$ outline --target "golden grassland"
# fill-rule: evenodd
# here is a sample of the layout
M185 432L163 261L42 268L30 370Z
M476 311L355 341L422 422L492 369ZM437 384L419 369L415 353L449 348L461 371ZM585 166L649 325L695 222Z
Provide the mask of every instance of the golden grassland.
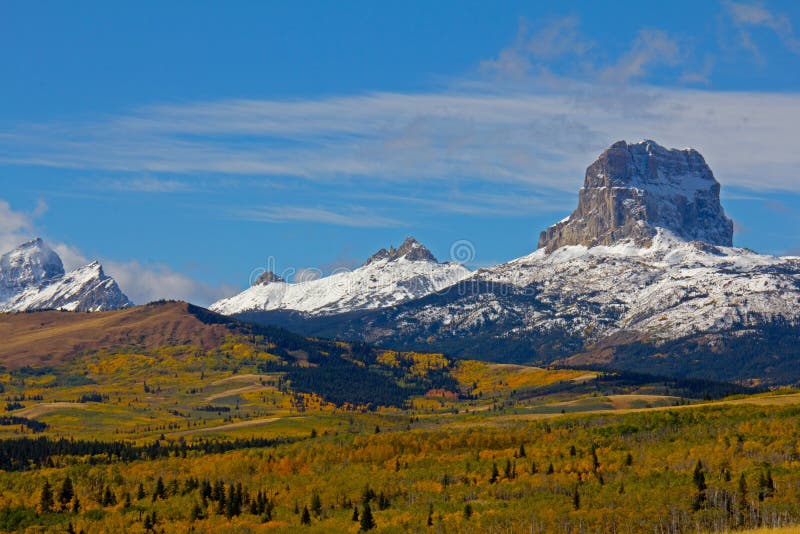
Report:
M420 378L448 369L457 390L435 389L415 395L406 408L389 407L335 406L317 394L294 391L284 372L261 364L280 361L269 346L226 332L211 346L187 342L98 349L60 360L57 366L8 367L0 373L6 416L32 419L49 425L39 434L21 424L0 425L0 455L19 438L74 439L168 447L208 440L283 438L286 442L219 453L177 448L171 455L123 462L109 454L55 456L24 471L0 472L0 530L38 532L123 532L358 532L362 522L353 520L354 508L362 515L368 502L379 532L724 532L764 526L786 526L800 522L800 392L789 390L701 403L652 387L630 394L582 388L568 394L553 386L592 384L598 373L468 361L452 362L440 354L382 351L376 359L382 369ZM42 509L41 494L46 482L57 492L68 476L80 503L78 512ZM226 495L240 484L245 494L235 514L221 501L203 495L195 482L222 483ZM272 513L249 513L258 491L267 496ZM306 366L316 365L300 350L292 354ZM303 524L303 508L309 508L308 524ZM698 461L704 487L697 483ZM155 491L161 479L165 491Z

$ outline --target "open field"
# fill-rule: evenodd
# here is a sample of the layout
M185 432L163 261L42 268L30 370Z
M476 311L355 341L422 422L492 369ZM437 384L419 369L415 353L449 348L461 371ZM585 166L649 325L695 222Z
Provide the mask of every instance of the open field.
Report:
M74 322L75 313L49 327L95 335L93 350L72 351L22 367L15 355L7 356L0 378L5 403L0 434L0 531L65 532L71 523L75 532L297 532L357 532L361 523L352 519L369 505L379 532L724 532L760 526L783 526L800 523L800 392L788 390L750 394L738 387L574 370L447 360L442 354L384 351L297 337L281 331L252 331L191 313L179 303L151 307L149 312L201 330L211 325L213 334L202 334L213 346L188 343L170 344L181 336L154 334L147 318L118 317L109 323L126 322L126 336L138 343L104 348L101 332ZM68 477L75 493L61 506L58 496ZM42 496L47 481L54 495L52 506Z

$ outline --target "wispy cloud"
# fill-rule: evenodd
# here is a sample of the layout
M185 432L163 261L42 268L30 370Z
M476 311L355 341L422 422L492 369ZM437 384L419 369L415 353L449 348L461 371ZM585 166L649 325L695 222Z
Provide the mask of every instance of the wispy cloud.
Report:
M230 210L231 217L258 222L271 222L275 223L292 222L311 222L328 224L337 226L358 227L393 227L403 225L401 221L375 214L370 211L360 207L352 207L345 212L334 211L329 209L317 208L283 206L275 207L264 206L264 207Z
M677 40L666 32L658 29L647 28L640 30L630 49L624 54L612 65L604 69L601 73L602 77L612 83L624 83L644 77L652 67L660 65L668 65L673 66L679 64L682 59L682 50Z
M196 180L193 176L255 176L276 181L347 183L354 192L364 185L421 183L433 188L454 184L512 184L572 194L582 181L585 167L613 141L651 138L669 146L694 146L705 155L723 184L756 189L800 190L795 174L800 162L795 132L800 119L800 93L728 92L682 88L679 80L708 81L714 57L690 65L680 38L654 28L642 30L619 57L603 58L591 41L580 34L578 18L568 17L534 31L524 22L513 44L482 64L477 72L434 91L411 93L382 92L295 100L231 100L145 107L124 115L87 123L16 125L0 135L0 162L172 177L111 182L117 186L146 191L174 191ZM304 220L363 226L391 226L398 221L373 214L346 214L326 208L304 206L251 210L246 216L269 221ZM729 2L739 24L761 24L792 38L791 28L777 15ZM648 72L662 66L674 67L675 85L670 88L647 86ZM574 70L553 70L553 58L566 58Z
M119 191L143 193L168 193L185 192L192 189L192 185L186 182L172 179L163 179L152 177L144 177L140 178L129 178L115 179L98 182L102 188L111 189Z
M795 35L792 23L787 15L769 9L763 2L746 2L726 1L724 4L738 31L739 43L741 47L752 52L757 59L763 62L763 56L750 29L758 28L767 29L774 33L787 49L796 54L800 54L800 39Z

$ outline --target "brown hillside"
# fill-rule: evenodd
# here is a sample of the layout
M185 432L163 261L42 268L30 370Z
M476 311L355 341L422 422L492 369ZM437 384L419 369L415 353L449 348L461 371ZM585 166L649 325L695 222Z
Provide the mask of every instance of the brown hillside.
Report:
M210 349L218 345L232 329L223 324L206 324L190 311L189 304L182 302L167 302L113 311L89 313L80 312L46 311L27 313L0 314L0 365L10 368L17 368L27 365L43 365L56 364L78 354L128 346L133 346L150 349L162 346L188 344Z

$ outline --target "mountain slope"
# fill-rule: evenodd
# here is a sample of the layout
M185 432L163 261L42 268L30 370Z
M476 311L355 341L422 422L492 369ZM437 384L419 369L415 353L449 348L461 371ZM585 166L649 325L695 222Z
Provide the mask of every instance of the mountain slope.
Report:
M0 257L0 312L17 312L48 309L58 309L76 311L97 311L124 308L132 304L119 288L115 280L104 273L101 265L95 262L67 273L59 256L41 240L37 238L22 245Z
M288 283L274 273L264 273L254 285L240 294L214 303L209 309L228 315L255 311L290 310L315 315L328 315L366 309L384 308L427 295L452 285L470 274L469 270L456 263L439 263L430 251L413 238L409 236L399 248L382 249L367 260L364 265L352 271L338 273L316 280L297 283Z
M542 248L525 257L477 272L451 287L395 307L328 317L314 317L283 313L249 313L247 319L280 324L307 333L365 340L395 347L445 351L463 357L537 363L560 361L580 365L595 363L639 371L703 377L712 369L717 380L748 380L781 383L800 381L800 350L792 340L800 341L800 258L779 258L719 244L729 242L730 221L719 203L719 186L701 156L693 151L669 151L648 141L636 144L615 144L588 169L579 208L573 215L542 234ZM609 163L622 150L623 164ZM736 354L747 352L748 364Z

